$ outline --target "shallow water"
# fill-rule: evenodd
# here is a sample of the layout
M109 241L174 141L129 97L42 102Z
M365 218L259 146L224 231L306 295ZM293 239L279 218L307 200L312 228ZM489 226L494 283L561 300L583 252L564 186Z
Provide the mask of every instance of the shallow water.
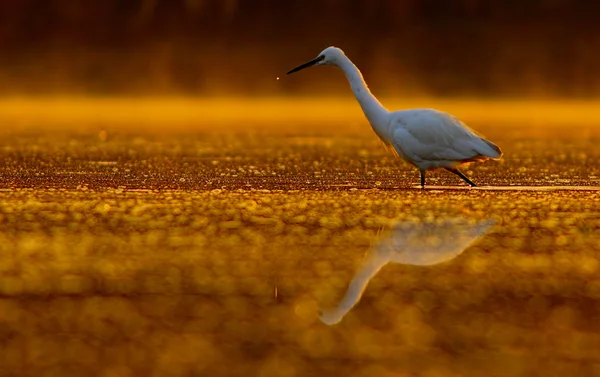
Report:
M591 375L600 373L600 160L600 127L586 125L470 124L504 149L504 161L472 164L466 173L481 186L473 189L444 171L428 173L427 190L418 189L418 172L389 155L364 124L303 124L236 127L115 125L92 122L41 127L25 123L0 129L0 375L210 376L233 375L288 376L345 374L355 376L482 376ZM475 223L493 219L493 226L453 258L427 267L389 262L371 277L359 301L334 325L321 322L318 313L336 307L372 249L386 243L397 224L410 224L415 230L452 217ZM445 244L440 234L432 244Z

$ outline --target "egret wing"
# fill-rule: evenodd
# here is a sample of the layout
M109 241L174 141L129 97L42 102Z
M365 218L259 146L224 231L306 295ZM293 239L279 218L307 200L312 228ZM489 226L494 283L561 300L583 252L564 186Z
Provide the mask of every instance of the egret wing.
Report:
M466 220L456 219L446 219L446 220L433 223L415 224L408 223L400 224L393 230L386 242L381 242L378 252L389 254L389 260L398 263L417 265L432 265L445 262L455 257L488 232L495 222L492 218L475 223Z
M448 114L434 110L425 109L416 111L399 112L393 127L392 143L401 156L414 161L459 161L477 156L479 152L473 148L473 143L481 138L477 135L459 120Z

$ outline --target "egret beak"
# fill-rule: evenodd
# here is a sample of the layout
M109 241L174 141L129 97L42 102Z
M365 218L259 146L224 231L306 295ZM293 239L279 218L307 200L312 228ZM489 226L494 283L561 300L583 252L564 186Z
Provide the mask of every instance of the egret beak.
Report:
M287 74L291 74L293 73L301 70L315 65L320 62L324 59L324 56L318 56L318 57L303 64L287 72Z

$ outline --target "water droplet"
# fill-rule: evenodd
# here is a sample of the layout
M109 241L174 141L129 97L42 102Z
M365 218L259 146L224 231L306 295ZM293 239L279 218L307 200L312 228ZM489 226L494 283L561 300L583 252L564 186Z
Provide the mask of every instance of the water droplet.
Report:
M105 141L107 140L107 136L108 136L106 131L104 130L103 130L99 132L98 136L101 141Z

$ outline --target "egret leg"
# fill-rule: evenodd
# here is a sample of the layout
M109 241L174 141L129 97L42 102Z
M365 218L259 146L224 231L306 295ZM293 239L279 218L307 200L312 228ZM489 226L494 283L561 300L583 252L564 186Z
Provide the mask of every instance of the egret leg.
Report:
M445 168L445 170L446 170L453 173L457 175L465 181L472 187L476 186L477 185L468 178L459 170L456 168Z
M421 185L422 189L424 189L425 183L425 172L424 170L420 170L420 177Z

